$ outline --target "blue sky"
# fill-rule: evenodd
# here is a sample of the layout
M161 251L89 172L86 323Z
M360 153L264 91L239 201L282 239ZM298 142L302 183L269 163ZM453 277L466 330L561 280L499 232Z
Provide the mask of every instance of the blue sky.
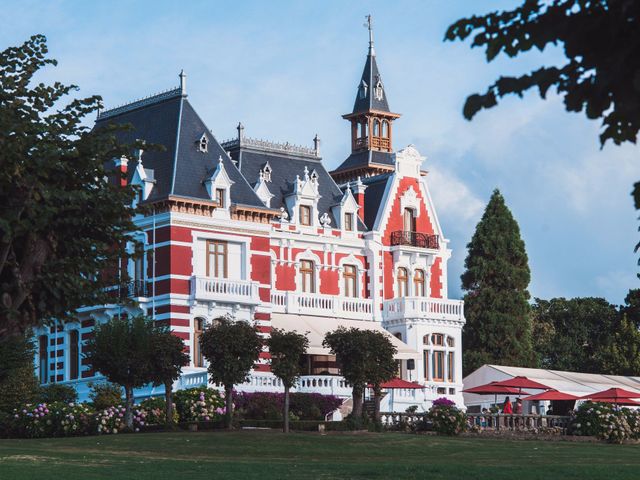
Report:
M189 98L220 141L234 136L237 122L244 122L247 136L311 145L315 132L321 137L324 162L330 170L349 155L349 128L341 116L351 108L367 50L367 33L363 25L365 14L373 14L378 61L392 110L404 115L395 123L394 146L398 149L412 142L427 158L430 186L442 225L453 249L449 278L450 296L460 296L459 280L469 239L493 189L500 188L519 224L527 247L532 273L531 294L540 297L601 296L620 304L629 288L640 287L633 248L638 238L636 216L630 195L633 182L640 179L637 146L599 148L599 122L585 120L583 115L566 113L558 96L542 102L535 94L504 101L500 107L479 114L471 123L462 118L461 109L467 95L482 90L501 73L524 73L542 64L558 64L564 60L559 49L550 49L515 60L499 60L487 65L482 51L461 43L442 43L448 25L460 17L517 5L519 1L297 1L45 1L5 0L0 11L0 47L15 45L37 32L48 36L51 54L60 64L42 75L42 80L59 80L81 86L80 95L102 94L107 108L175 86L180 68L186 69Z

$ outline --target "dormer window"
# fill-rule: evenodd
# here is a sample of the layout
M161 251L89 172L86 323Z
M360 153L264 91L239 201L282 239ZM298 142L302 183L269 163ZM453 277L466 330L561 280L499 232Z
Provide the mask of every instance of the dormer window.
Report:
M224 208L226 207L225 202L225 189L220 188L216 188L215 193L215 199L218 206L218 208Z
M299 222L301 225L310 226L311 224L311 206L301 205L299 211Z
M344 229L347 231L353 231L354 229L354 214L352 213L345 213L345 224Z
M271 177L272 169L268 163L265 165L262 170L262 178L263 178L265 182L271 182Z
M208 150L208 145L209 141L206 135L207 134L203 134L201 138L199 139L198 144L198 150L203 153L206 153Z
M374 94L375 98L379 101L381 101L383 97L383 86L379 78L374 89Z
M311 181L315 183L319 182L318 181L319 176L315 169L313 170L310 176Z
M363 80L362 80L358 90L359 97L362 99L366 98L367 94L368 87L367 83Z

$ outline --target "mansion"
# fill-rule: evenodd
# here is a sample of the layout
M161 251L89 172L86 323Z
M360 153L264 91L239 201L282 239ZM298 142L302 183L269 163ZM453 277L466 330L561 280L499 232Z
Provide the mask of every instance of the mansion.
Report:
M206 361L199 350L199 339L205 327L221 315L254 323L265 337L273 327L307 334L310 348L302 362L305 371L294 391L333 394L348 399L352 391L341 376L334 356L321 344L325 334L340 326L383 331L397 347L398 377L419 384L421 388L388 390L381 409L401 411L414 404L425 410L435 398L446 396L462 406L461 332L465 321L462 301L448 299L447 264L452 252L441 228L428 187L429 176L422 168L425 159L413 145L394 150L393 133L399 114L392 112L377 64L372 36L352 111L344 116L351 147L338 167L328 172L322 162L318 135L310 148L255 139L246 135L242 123L237 126L237 137L222 143L215 137L187 98L185 73L180 74L180 87L98 114L96 129L111 124L131 124L133 128L119 134L123 142L143 141L164 146L163 150L136 151L128 158L115 159L113 165L129 183L139 187L137 202L148 207L135 219L145 254L128 265L129 287L119 294L135 301L88 307L78 310L78 322L44 328L36 332L37 373L42 383L58 382L75 385L81 400L87 399L89 384L103 378L89 368L82 354L83 342L92 335L94 325L118 315L144 313L169 326L173 333L183 339L191 360L174 386L178 389L208 384ZM283 391L280 382L269 372L269 353L265 347L247 382L236 389L248 391ZM136 389L136 398L163 394L163 387Z

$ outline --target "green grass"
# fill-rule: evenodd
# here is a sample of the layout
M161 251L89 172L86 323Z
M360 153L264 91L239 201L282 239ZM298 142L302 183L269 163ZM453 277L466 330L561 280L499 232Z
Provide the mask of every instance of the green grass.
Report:
M469 438L452 438L405 434L342 434L294 433L287 436L272 431L240 431L236 432L185 432L32 440L0 440L0 479L57 479L74 480L135 478L142 480L183 479L187 480L208 479L336 479L340 478L397 479L403 478L496 480L565 479L640 479L640 445L613 445L589 443L522 441Z

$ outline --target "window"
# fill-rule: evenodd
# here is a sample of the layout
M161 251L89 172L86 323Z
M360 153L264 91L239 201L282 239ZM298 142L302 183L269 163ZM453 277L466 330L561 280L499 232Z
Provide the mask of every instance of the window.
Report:
M200 318L196 318L194 321L193 353L193 361L194 367L204 367L204 356L203 358L200 342L201 337L204 330L204 319Z
M300 215L299 223L302 225L310 226L311 224L311 206L301 205L299 211L299 217Z
M403 267L399 267L397 276L398 292L398 297L404 297L408 296L408 278L407 269Z
M433 381L444 381L444 357L445 351L433 351Z
M198 147L199 151L204 153L208 151L208 139L205 134L203 134L198 143Z
M344 229L347 231L353 231L354 229L354 214L352 213L345 213L345 224Z
M209 240L207 242L207 254L206 271L208 277L221 278L227 278L227 243L219 241Z
M46 383L48 376L48 346L47 344L48 340L46 335L39 336L39 371L40 383Z
M402 333L398 332L394 334L395 337L401 341L402 341Z
M447 367L447 378L449 382L454 382L454 352L448 352L447 357L448 364Z
M69 333L69 379L72 380L78 379L79 375L79 335L78 330L71 330Z
M424 335L423 338L423 344L425 345L429 345L429 335Z
M376 119L375 121L374 119L373 130L373 136L380 136L380 121Z
M424 350L423 352L424 380L427 381L429 380L429 352L428 350Z
M225 203L225 190L220 188L216 188L215 193L215 199L218 206L218 208L226 208Z
M414 210L409 208L405 208L403 215L403 220L404 231L409 232L416 232L416 222L414 212Z
M367 133L367 123L368 122L364 121L361 123L360 136L361 138L365 138L368 136Z
M432 334L432 344L438 346L444 346L444 336L443 334L439 334L435 333L437 334Z
M455 347L455 341L453 337L449 336L447 336L447 346L450 347Z
M309 293L315 293L314 265L313 261L306 260L302 260L300 264L300 271L302 283L302 292Z
M425 296L426 292L425 291L425 274L423 270L417 269L414 273L414 296L421 296L419 297Z
M376 99L380 101L382 100L383 96L383 88L382 84L380 80L378 80L374 89L374 94Z
M389 138L389 122L386 120L385 119L382 123L382 136L385 138Z
M352 265L344 265L344 271L343 275L344 281L344 295L347 297L357 297L357 270L356 266Z

